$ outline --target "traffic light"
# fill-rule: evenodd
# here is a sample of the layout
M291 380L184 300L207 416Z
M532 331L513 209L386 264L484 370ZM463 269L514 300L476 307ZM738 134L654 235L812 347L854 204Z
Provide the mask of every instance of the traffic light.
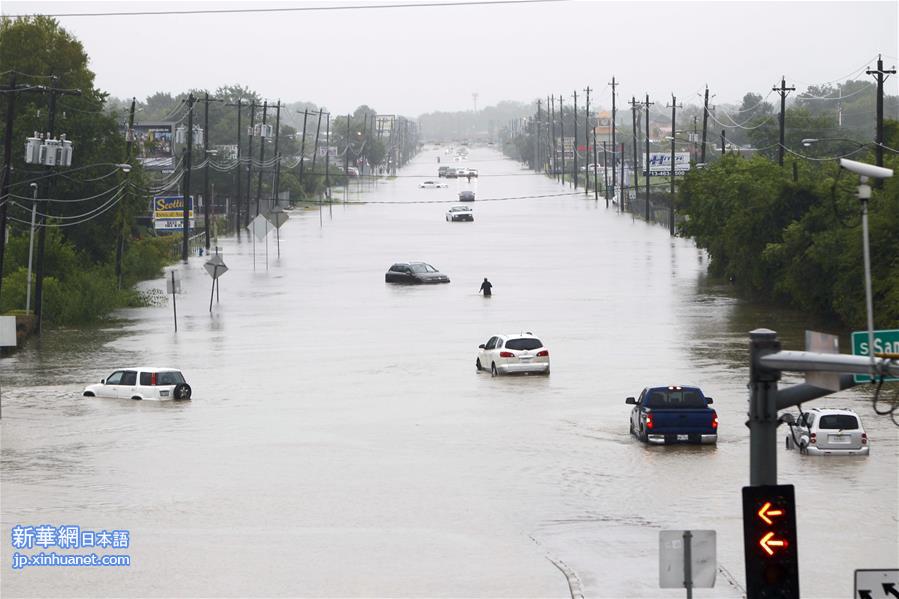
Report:
M795 511L794 487L790 485L744 486L742 490L745 562L748 599L799 599L798 552Z

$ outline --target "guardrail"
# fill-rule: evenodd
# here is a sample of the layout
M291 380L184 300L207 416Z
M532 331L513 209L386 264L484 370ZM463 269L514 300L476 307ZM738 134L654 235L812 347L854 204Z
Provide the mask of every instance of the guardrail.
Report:
M193 234L188 240L189 255L196 255L201 247L205 247L205 236L204 232ZM170 251L170 253L172 260L177 260L182 257L183 237L181 236L175 236L173 240Z

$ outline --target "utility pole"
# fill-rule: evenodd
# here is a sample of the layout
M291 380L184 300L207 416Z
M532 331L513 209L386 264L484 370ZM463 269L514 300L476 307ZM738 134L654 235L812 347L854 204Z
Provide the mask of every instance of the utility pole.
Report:
M619 183L620 181L620 205L619 205L621 213L624 213L625 209L625 175L624 171L625 167L624 160L625 144L622 142L620 145L620 157L621 155L620 166L621 169Z
M39 224L38 253L36 271L35 298L35 308L34 313L37 323L37 331L40 335L42 331L42 307L44 264L46 237L46 216L50 211L50 206L48 202L44 211L39 218ZM57 88L58 77L54 75L51 79L50 88L46 91L50 94L49 101L48 126L48 137L52 138L55 133L56 100L58 95L81 95L81 91L76 89L66 90ZM49 177L52 167L46 165L44 169L46 183L44 198L50 198L52 181ZM4 229L1 233L4 237L6 233Z
M604 171L604 196L606 200L606 207L609 208L609 200L608 185L609 181L608 174L608 161L607 144L606 140L603 140Z
M637 170L638 166L638 148L637 135L638 115L637 117L639 103L638 103L633 95L630 104L631 104L632 114L633 146L633 172L635 199L639 194L639 178Z
M695 114L693 117L692 152L691 159L694 164L697 162L698 153L697 150L697 143L698 133L697 124L698 118Z
M281 106L279 98L276 107L276 121L275 130L274 155L276 160L275 167L275 174L273 184L273 200L270 211L274 205L279 204L280 169L281 161L279 150L280 116Z
M184 163L184 177L182 205L182 229L183 233L182 246L182 261L187 264L188 258L190 229L189 216L191 196L191 176L193 144L193 109L194 105L197 100L191 92L188 98L188 112L187 145Z
M305 142L308 111L304 109L303 112L304 117L303 122L303 129L301 141L300 158L299 178L302 185L304 182L304 174L305 152Z
M565 149L564 128L563 105L563 97L560 93L559 100L559 118L560 122L561 154L561 182L564 186L565 160Z
M345 166L344 171L347 178L346 190L348 191L349 187L349 170L348 172L349 165L350 143L350 122L351 116L348 112L347 116L346 131L345 160ZM346 198L346 192L344 196Z
M121 289L122 283L122 264L124 248L125 230L126 225L125 220L124 202L120 201L117 213L117 223L118 233L116 243L115 268L115 276L117 284L117 288ZM124 163L130 164L132 153L134 120L136 107L136 100L133 96L130 108L129 115L128 128L126 134L126 155Z
M700 162L704 164L706 161L706 154L707 126L709 110L708 106L709 94L708 85L705 86L703 119L701 144L701 158Z
M671 133L671 156L670 179L670 190L668 206L669 228L670 235L674 236L675 232L674 217L675 171L675 153L676 131L676 109L683 106L677 106L676 98L672 93L672 102L670 106L672 110Z
M312 165L313 175L315 172L315 167L317 158L319 142L320 129L321 119L324 111L320 108L318 115L316 134L315 138L313 158Z
M331 196L330 183L329 160L330 156L330 145L331 141L330 136L330 117L329 113L326 122L326 137L328 145L327 144L325 159L325 178L326 192L329 202L329 211L330 209L330 200Z
M896 73L896 69L886 70L884 69L881 55L878 55L877 68L876 70L867 69L865 74L874 75L877 81L876 112L876 128L875 144L876 165L882 167L883 165L884 134L883 117L883 105L884 93L883 84L887 75ZM882 186L882 179L877 179L876 183L878 187Z
M612 105L611 128L611 134L612 162L612 196L614 197L616 190L616 155L615 150L617 149L616 142L616 96L615 89L618 84L616 82L613 75L612 82L609 84L612 89ZM621 158L623 161L623 156Z
M578 152L577 147L577 94L575 89L573 94L574 100L574 114L573 150L573 186L576 190L578 185L577 156Z
M726 149L726 131L722 128L721 135L721 152L722 156L725 155Z
M222 101L215 98L210 98L208 93L205 93L204 104L204 133L203 137L204 155L204 192L203 196L204 208L204 225L205 233L204 238L207 254L210 247L210 206L211 202L210 195L209 179L210 141L209 118L209 102Z
M588 195L589 185L589 171L587 167L587 163L589 159L589 149L590 141L589 137L590 107L590 94L591 88L589 86L584 90L586 95L585 122L585 158L584 162L585 166L585 183L584 188L585 196ZM594 185L596 183L594 178Z
M598 152L596 140L596 128L594 127L592 132L593 150L593 154L594 194L594 200L598 202L598 159L597 154Z
M229 103L225 106L237 106L237 166L235 170L236 178L236 201L232 203L236 205L235 232L239 241L241 236L240 217L240 200L241 180L240 176L241 166L240 162L241 158L241 116L242 98L239 98L237 103Z
M254 99L250 106L250 123L248 131L248 149L247 154L248 158L247 173L246 198L244 217L244 226L249 227L250 195L252 176L253 148L253 143L256 113L255 112L257 106Z
M557 158L557 149L555 129L555 99L552 95L550 99L551 117L551 137L552 157L551 166L554 177L558 179Z
M263 114L259 137L260 139L260 161L257 185L256 200L256 216L258 216L260 212L261 188L262 187L263 175L265 169L264 165L265 145L267 134L266 128L267 120L267 99L263 105Z
M649 107L655 103L650 103L648 94L646 94L644 106L645 114L645 164L646 172L645 176L646 186L645 200L646 198L645 217L647 222L650 222L651 213L650 202L650 191L651 187L650 182L650 124L649 120L650 116L650 111Z
M536 133L535 131L535 152L534 169L538 171L538 165L540 165L540 169L542 169L541 156L540 150L541 146L540 142L542 134L542 124L541 105L542 101L538 99L537 104Z
M787 88L785 84L785 77L783 77L779 88L775 86L771 90L778 92L781 97L781 103L779 119L779 137L778 158L779 166L783 167L784 161L785 139L785 99L788 91L794 91L796 87L791 87Z

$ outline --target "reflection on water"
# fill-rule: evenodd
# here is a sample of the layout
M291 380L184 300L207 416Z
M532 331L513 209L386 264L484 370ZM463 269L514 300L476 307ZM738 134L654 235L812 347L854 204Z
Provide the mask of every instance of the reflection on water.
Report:
M132 529L134 565L126 571L78 572L43 569L2 575L3 596L344 596L349 595L568 596L568 582L548 558L564 565L589 597L656 597L658 529L716 528L719 564L739 581L743 576L740 489L748 480L748 436L745 428L748 330L762 326L778 330L785 348L801 349L804 329L835 330L798 312L739 301L730 286L706 278L704 254L688 242L572 192L539 175L532 175L488 149L474 149L466 166L479 169L474 223L446 223L444 215L468 182L456 180L448 189L418 190L419 180L435 177L437 152L424 151L396 180L349 190L349 204L293 213L281 232L279 259L270 239L266 271L264 243L219 239L229 271L221 280L221 302L208 311L210 281L199 258L177 267L186 293L178 298L178 333L173 330L171 305L122 311L113 323L85 330L56 330L0 364L3 389L2 534L16 524L62 523ZM890 423L872 414L863 389L821 402L858 410L872 440L872 456L863 460L811 459L780 451L780 480L797 485L804 593L814 597L847 596L854 568L897 562L897 433ZM697 384L714 399L721 425L718 447L643 447L628 435L626 397L657 384ZM193 402L169 403L84 399L79 392L117 367L138 364L181 367L195 391ZM475 371L476 346L495 334L533 330L552 352L552 376L494 377ZM425 260L452 278L450 285L405 287L383 283L390 263ZM696 597L740 596L726 584ZM477 294L484 276L495 285L489 301ZM834 532L852 528L849 544Z

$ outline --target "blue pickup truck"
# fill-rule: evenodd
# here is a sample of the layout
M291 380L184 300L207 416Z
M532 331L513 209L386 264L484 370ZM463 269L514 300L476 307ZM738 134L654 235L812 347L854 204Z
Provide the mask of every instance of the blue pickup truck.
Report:
M717 442L718 417L716 411L709 407L713 400L703 394L700 388L691 386L661 386L644 388L638 398L628 397L626 403L634 406L630 420L630 433L643 442L659 444L674 443L692 443L713 444Z

